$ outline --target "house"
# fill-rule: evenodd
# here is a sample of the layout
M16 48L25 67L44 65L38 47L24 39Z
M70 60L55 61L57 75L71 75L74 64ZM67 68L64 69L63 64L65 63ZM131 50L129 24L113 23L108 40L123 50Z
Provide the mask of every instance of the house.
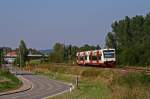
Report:
M15 60L17 56L17 52L15 51L10 51L12 52L8 52L5 56L5 60L4 58L5 62L12 64L13 63L14 63Z

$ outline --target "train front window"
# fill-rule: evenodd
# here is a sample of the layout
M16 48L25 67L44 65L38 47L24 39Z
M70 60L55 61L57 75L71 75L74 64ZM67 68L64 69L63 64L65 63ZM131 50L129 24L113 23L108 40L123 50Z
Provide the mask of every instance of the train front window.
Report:
M84 57L82 56L80 56L80 61L83 61L84 59Z
M105 58L114 58L115 56L115 51L113 50L105 50L103 51L104 57Z

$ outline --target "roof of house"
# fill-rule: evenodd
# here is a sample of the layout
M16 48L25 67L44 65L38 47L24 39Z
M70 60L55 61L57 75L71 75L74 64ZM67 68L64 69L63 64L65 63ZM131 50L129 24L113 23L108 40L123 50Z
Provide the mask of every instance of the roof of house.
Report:
M13 52L9 52L5 55L8 57L17 57L17 55L16 51L11 51Z

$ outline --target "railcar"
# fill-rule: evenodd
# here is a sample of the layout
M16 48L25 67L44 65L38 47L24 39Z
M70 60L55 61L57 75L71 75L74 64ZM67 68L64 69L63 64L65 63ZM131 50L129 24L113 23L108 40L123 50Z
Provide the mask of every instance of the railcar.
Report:
M92 65L106 67L115 67L116 61L115 49L101 49L99 50L95 50L87 51L77 52L76 54L76 58L77 64L82 65Z

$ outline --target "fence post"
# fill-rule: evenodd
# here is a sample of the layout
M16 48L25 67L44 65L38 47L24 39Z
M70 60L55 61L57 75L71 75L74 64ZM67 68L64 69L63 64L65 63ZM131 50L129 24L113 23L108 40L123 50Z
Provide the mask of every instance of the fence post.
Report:
M79 88L79 78L77 74L76 77L76 87Z

